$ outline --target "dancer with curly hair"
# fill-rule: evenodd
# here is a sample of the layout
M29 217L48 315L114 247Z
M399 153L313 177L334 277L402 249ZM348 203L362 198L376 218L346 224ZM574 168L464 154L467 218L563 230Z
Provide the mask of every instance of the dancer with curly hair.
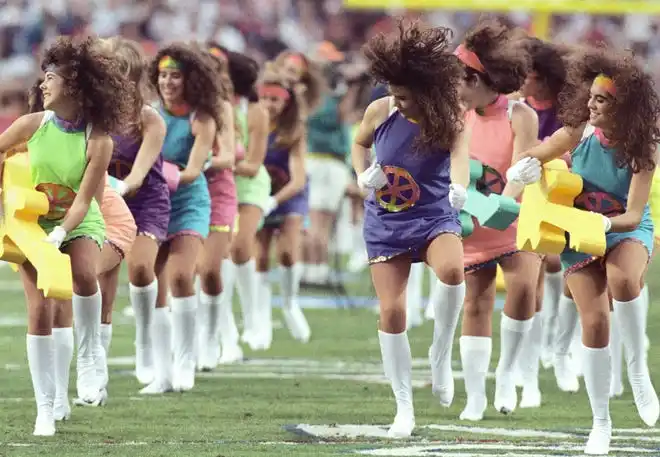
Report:
M531 329L528 333L519 356L517 383L523 388L520 408L540 407L541 395L538 382L539 362L547 369L553 365L556 336L568 334L562 328L557 331L558 323L572 322L570 314L577 316L577 310L572 300L562 294L563 282L560 259L558 255L545 255L540 273L536 299L536 310ZM558 97L566 82L566 61L563 56L563 52L554 45L532 37L525 37L527 50L531 58L531 68L520 91L521 100L535 110L539 121L538 140L543 141L563 126L558 117ZM560 308L566 316L558 317Z
M308 189L305 170L306 135L298 96L283 76L272 63L267 63L259 80L258 87L260 102L267 112L272 127L268 139L268 144L264 164L271 178L271 194L264 211L265 218L264 225L257 234L257 270L265 280L269 270L269 254L273 238L277 232L277 254L281 275L282 311L286 326L294 339L306 343L312 334L298 301L298 297L301 274L301 254L303 220L308 212ZM262 312L252 317L257 321L257 325L267 326L259 330L260 334L271 328L270 315L270 285L266 284L259 284L259 299L264 301Z
M502 413L511 413L517 405L514 370L522 345L523 337L531 329L541 258L536 254L519 251L516 246L516 224L503 231L477 226L463 244L465 254L464 263L467 287L460 342L460 350L468 403L459 417L463 420L481 421L487 405L485 383L492 350L492 318L495 302L497 265L502 268L507 286L506 299L500 322L500 355L496 373L495 408ZM485 178L478 184L487 192L517 197L523 188L519 185L506 179L505 174L521 153L537 143L538 119L533 109L522 103L507 99L506 95L519 90L524 82L531 63L522 41L513 39L513 32L496 20L486 18L470 30L455 52L464 69L464 79L461 89L461 95L467 107L466 128L471 132L466 139L471 158L480 161L485 167Z
M112 140L109 133L120 131L132 118L133 94L125 89L130 85L114 60L100 51L92 38L78 42L68 38L59 38L45 52L41 64L45 79L40 86L45 111L23 115L0 135L0 152L26 140L34 186L49 198L50 211L39 219L39 224L49 234L45 240L70 256L73 281L73 313L77 343L77 388L79 398L88 403L96 402L102 393L103 381L96 371L103 354L100 350L101 297L97 281L97 269L105 236L105 225L95 195L104 178L112 153ZM28 304L27 354L37 405L37 417L34 430L35 435L49 436L55 433L54 411L55 381L53 322L51 306L37 287L37 271L27 262L19 266Z
M239 342L239 333L233 316L232 305L234 283L237 287L242 313L243 333L240 339L249 345L252 350L264 350L270 348L272 337L268 272L257 272L255 260L255 237L262 224L264 211L268 203L271 189L271 179L264 165L269 133L269 119L267 110L260 104L256 84L259 74L259 65L246 55L227 50L212 41L209 46L226 54L232 87L238 140L234 173L239 206L238 210L240 223L231 243L231 261L222 263L222 274L224 287L219 319L221 349L220 363L232 363L244 358Z
M234 117L234 109L229 99L231 95L231 82L229 78L227 57L219 48L208 48L204 45L200 45L200 51L206 55L222 88L221 100L223 129L218 132L216 142L213 149L213 156L205 173L207 180L211 201L210 232L199 255L197 269L200 281L199 300L199 309L197 315L198 331L197 357L198 369L206 371L216 367L220 357L218 336L219 314L221 306L223 286L221 275L222 264L227 261L232 237L238 227L238 204L233 170L236 153L236 141Z
M610 292L626 352L629 379L639 415L647 425L654 426L660 413L660 405L648 371L644 340L644 307L641 284L653 246L653 227L648 206L650 188L657 161L657 148L660 141L660 102L650 77L637 64L632 55L611 50L593 49L575 56L569 64L569 83L560 96L562 111L560 117L565 126L543 143L527 151L524 159L509 172L527 184L539 178L531 169L571 151L572 171L583 178L583 192L576 199L576 206L602 215L607 244L606 256L597 257L569 250L561 254L568 286L578 308L582 330L584 380L593 415L593 425L585 449L586 455L608 454L612 428L609 407L609 395L611 374L610 335Z
M163 172L163 161L160 153L164 142L166 131L165 122L156 109L145 103L146 64L138 44L119 36L104 41L104 45L115 57L125 75L133 83L135 103L134 107L135 121L122 133L113 136L114 145L113 156L108 171L110 175L120 181L120 190L137 225L137 235L130 252L125 253L127 259L130 303L135 315L135 373L139 383L148 384L154 380L152 329L158 289L155 266L159 245L166 240L170 209L169 191ZM109 339L112 327L105 327ZM107 320L112 315L104 312Z
M425 262L433 269L439 281L437 299L433 304L435 311L434 337L430 350L433 392L443 407L453 402L454 386L451 365L452 342L465 292L465 284L462 266L463 250L460 236L461 230L458 213L467 199L466 188L469 182L468 154L462 137L463 113L458 93L462 72L459 62L449 51L452 32L445 28L428 28L419 23L401 24L391 36L377 35L366 44L363 50L369 64L369 72L377 82L388 85L390 95L372 102L366 111L352 146L352 160L360 188L369 195L365 201L364 233L373 282L380 305L379 339L385 375L390 381L396 401L396 415L387 435L391 437L410 437L415 425L412 391L412 358L406 327L405 291L412 263ZM366 169L372 145L376 145L376 160Z
M156 263L158 279L158 296L152 325L154 365L154 381L140 392L146 394L156 394L171 391L187 391L195 386L195 327L198 302L194 281L198 256L204 240L209 235L210 217L210 196L203 168L216 139L217 132L222 130L222 111L220 103L223 93L213 68L205 57L188 45L175 43L160 49L148 69L149 80L157 90L160 101L158 109L166 124L167 131L162 151L164 162L163 168L170 190L171 209L166 242L160 245ZM171 327L167 309L168 289L171 294L172 323Z

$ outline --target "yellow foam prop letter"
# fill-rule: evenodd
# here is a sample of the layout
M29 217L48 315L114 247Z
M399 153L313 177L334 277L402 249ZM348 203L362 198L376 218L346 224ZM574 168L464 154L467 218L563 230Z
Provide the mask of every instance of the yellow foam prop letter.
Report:
M62 253L54 246L43 241L47 236L38 223L39 216L48 213L49 203L46 195L33 189L27 154L15 154L4 161L3 180L1 199L4 212L0 225L0 259L15 264L21 264L28 260L37 271L37 287L43 291L46 298L71 299L73 287L70 260L69 256Z
M604 255L606 248L606 240L601 215L573 207L575 198L581 193L583 184L580 175L569 172L565 161L557 159L545 164L542 179L537 183L526 186L523 193L517 232L517 247L522 250L546 254L560 254L567 245L566 233L568 233L568 247L575 251L598 256Z

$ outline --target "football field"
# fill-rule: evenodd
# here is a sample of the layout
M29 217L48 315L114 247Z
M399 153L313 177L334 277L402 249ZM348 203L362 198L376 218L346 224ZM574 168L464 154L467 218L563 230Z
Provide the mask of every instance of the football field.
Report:
M278 308L274 312L276 328L272 349L255 353L244 347L246 359L242 364L220 367L209 373L199 373L194 391L160 396L139 396L140 386L132 374L134 322L120 312L128 303L125 282L117 301L109 363L110 367L109 403L104 408L73 407L71 421L59 423L56 436L48 438L31 436L36 411L25 351L25 315L23 294L17 276L7 268L0 270L0 427L0 456L90 457L95 456L186 457L319 456L432 456L465 457L516 456L539 457L580 455L592 420L583 384L578 394L560 393L550 370L541 370L542 408L533 410L517 409L510 417L497 413L492 406L494 383L492 376L499 352L499 311L495 320L489 391L490 404L484 420L476 424L457 420L465 402L457 339L454 348L456 394L452 408L441 408L429 390L430 374L426 354L431 341L432 323L409 331L414 360L415 403L417 427L411 440L387 440L385 427L394 417L393 395L383 375L377 336L377 316L369 307L339 308L335 297L308 290L304 303L314 307L305 309L312 329L312 340L305 346L294 341L283 328ZM660 429L647 429L637 415L628 384L624 396L611 401L611 412L615 427L610 456L660 456ZM660 386L660 361L656 355L660 344L660 310L652 303L648 320L651 343L649 362L656 387ZM366 273L346 279L353 302L363 305L375 301L369 278ZM660 281L653 283L660 270L658 263L648 272L652 302L660 303ZM75 368L71 378L70 397L75 396Z

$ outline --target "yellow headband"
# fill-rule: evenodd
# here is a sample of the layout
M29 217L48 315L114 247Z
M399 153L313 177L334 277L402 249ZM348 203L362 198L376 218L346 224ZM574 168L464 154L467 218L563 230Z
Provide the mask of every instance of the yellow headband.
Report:
M616 88L612 79L604 74L599 74L594 80L594 84L601 88L614 97L616 94Z
M168 69L172 69L179 70L181 67L179 63L170 56L166 55L161 58L158 65L159 70Z

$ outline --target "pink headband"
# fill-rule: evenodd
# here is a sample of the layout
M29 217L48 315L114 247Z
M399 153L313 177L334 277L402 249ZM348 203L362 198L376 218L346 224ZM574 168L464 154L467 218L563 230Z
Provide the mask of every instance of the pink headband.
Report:
M467 66L478 72L482 73L486 73L485 68L478 57L474 52L469 50L464 44L460 44L456 49L453 54L458 57L459 60Z
M289 100L290 94L288 90L278 85L274 84L265 84L258 87L258 92L260 97L269 96L279 98L285 100Z

